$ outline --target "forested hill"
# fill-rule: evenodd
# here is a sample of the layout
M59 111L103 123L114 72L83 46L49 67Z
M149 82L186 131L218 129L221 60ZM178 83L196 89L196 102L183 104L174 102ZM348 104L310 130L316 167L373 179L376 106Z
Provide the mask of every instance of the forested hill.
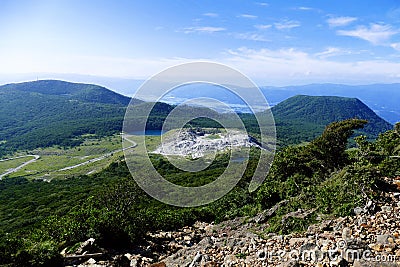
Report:
M358 132L366 135L371 138L375 138L381 133L393 128L392 125L380 117L366 105L357 98L351 98L331 96L311 96L299 95L290 98L280 103L272 108L278 132L278 136L286 143L296 143L307 140L310 140L321 134L326 125L333 122L353 118L365 119L369 122L362 130Z
M30 96L39 94L45 96L56 96L71 100L75 100L85 102L109 104L117 104L125 106L129 104L130 98L119 94L101 86L90 84L74 83L56 80L39 80L39 81L19 83L9 84L0 86L0 92L2 97L7 95L11 96L15 96L19 95L25 98Z
M54 145L68 146L80 143L79 135L86 134L108 135L121 130L124 113L130 99L105 88L96 85L72 83L54 80L36 81L0 86L0 156L18 149L29 149Z

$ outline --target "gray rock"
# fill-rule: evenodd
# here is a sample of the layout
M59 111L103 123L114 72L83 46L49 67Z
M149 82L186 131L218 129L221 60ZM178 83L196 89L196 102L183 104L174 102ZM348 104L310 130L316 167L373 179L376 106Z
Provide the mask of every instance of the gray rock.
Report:
M314 235L320 231L320 227L317 225L310 225L307 229L307 235Z
M360 217L358 221L358 226L361 226L363 224L367 224L367 219L364 217Z
M392 212L393 208L389 206L383 206L382 205L381 210L386 213Z
M77 255L84 253L82 252L87 252L91 250L93 247L95 240L94 238L89 238L89 239L82 243L80 245L75 252L75 254L79 254Z
M360 207L356 207L355 209L354 207L354 211L355 215L359 215L363 213L364 213L364 209Z
M394 236L390 235L377 235L376 238L376 243L384 245L389 244L390 244L389 240L387 239L392 238L392 240L395 240Z
M199 242L197 246L202 249L205 250L213 246L214 243L212 238L208 236L206 237Z
M92 258L90 258L86 263L90 265L92 265L96 263L96 260Z
M279 267L299 267L300 265L298 261L294 260L290 260L290 261L285 262L279 265Z
M342 217L342 220L338 221L335 222L337 223L333 225L333 230L334 232L338 232L342 230L344 226L344 220Z
M344 229L343 227L342 234L342 239L345 240L351 239L352 231L350 228L346 227Z
M193 260L189 266L189 267L193 267L198 265L199 262L201 262L202 256L203 255L199 252L197 252L197 253Z
M316 244L312 243L308 243L306 244L305 244L301 246L300 246L299 250L300 254L301 254L306 251L314 251L319 248L318 247Z
M376 206L375 205L372 201L371 199L365 206L364 209L366 212L372 212L374 211Z
M359 260L355 260L353 264L354 267L396 267L400 266L398 265L394 262L377 262L371 261Z
M348 239L346 243L346 248L356 250L360 249L364 250L369 248L368 247L367 244L363 241L359 239Z
M282 206L286 204L288 201L289 200L284 200L278 203L268 210L263 212L259 214L255 217L252 219L257 223L263 223L267 221L270 217L274 215L277 210Z
M139 265L138 264L138 260L137 259L133 259L130 261L130 265L128 266L133 267L138 267Z
M226 246L230 248L233 248L237 246L238 240L234 238L231 238L226 241Z
M308 243L303 245L299 248L300 257L302 261L312 261L314 262L321 261L323 257L323 253L321 252L316 244L312 243Z

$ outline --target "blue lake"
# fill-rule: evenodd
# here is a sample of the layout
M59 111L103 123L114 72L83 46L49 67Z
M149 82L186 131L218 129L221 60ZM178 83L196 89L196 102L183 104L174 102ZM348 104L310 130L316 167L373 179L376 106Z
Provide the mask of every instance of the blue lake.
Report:
M168 131L156 130L145 130L147 131L142 132L144 131L134 131L129 134L135 135L139 135L154 136L159 136L167 132Z

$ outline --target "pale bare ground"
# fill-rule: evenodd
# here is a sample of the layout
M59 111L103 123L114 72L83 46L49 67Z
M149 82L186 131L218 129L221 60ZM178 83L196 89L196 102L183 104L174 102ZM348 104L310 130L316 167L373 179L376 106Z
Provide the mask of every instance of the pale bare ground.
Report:
M2 180L2 178L8 175L18 171L28 165L34 162L40 158L40 156L38 155L27 155L23 156L20 156L12 158L0 160L0 162L2 162L16 159L20 158L29 157L34 157L34 158L22 164L15 168L13 168L2 174L0 174L0 180Z
M119 149L105 154L99 157L92 159L89 160L75 165L66 167L59 170L57 171L63 171L70 170L76 168L92 163L99 161L111 156L116 153L120 152L136 147L137 145L134 141L127 139L129 138L123 138L132 144L131 146L124 148Z
M236 147L244 147L259 146L251 142L249 136L241 131L232 130L225 133L199 135L186 131L177 131L166 138L162 143L153 153L157 154L173 156L190 156L193 158L198 158L210 153L218 151L224 151Z

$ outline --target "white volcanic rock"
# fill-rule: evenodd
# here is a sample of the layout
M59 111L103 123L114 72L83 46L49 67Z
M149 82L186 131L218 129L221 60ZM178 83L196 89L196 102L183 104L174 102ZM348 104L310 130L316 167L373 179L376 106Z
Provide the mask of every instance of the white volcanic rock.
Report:
M198 134L189 130L181 130L183 131L173 133L169 136L162 140L162 143L153 153L165 155L186 156L190 156L193 158L200 158L210 153L214 153L218 151L225 151L237 147L244 147L259 146L250 140L252 139L247 134L237 130L230 130L226 133L210 134Z

